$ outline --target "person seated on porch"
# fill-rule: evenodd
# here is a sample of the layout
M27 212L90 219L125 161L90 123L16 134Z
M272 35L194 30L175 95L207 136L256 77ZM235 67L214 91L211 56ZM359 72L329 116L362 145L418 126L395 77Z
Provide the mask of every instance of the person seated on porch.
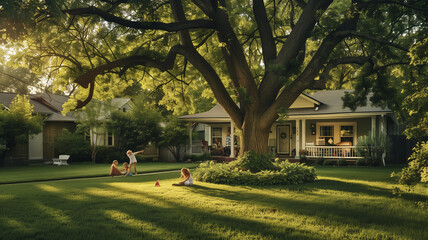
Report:
M231 152L230 148L231 150L231 139L230 132L230 128L229 126L226 134L226 143L224 149L225 154L228 156L229 156Z
M204 140L201 141L202 145L202 150L203 152L207 152L208 150L208 142Z
M219 155L225 155L225 152L223 148L219 139L217 138L215 138L214 141L216 145L216 151L217 151Z
M122 175L122 174L118 168L117 169L118 161L116 160L114 160L111 166L110 173L111 176L114 177L112 176Z

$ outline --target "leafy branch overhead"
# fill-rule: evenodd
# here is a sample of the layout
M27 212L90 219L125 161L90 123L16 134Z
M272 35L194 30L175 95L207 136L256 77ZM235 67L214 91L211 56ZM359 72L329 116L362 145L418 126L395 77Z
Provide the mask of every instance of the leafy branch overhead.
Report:
M119 95L129 86L141 81L143 88L157 89L160 85L165 91L164 98L179 99L184 102L189 101L188 89L208 86L217 102L224 108L238 128L243 131L241 146L245 151L267 152L267 137L265 133L277 119L280 109L288 109L298 96L307 89L326 89L338 80L340 87L351 82L356 91L347 97L347 105L353 108L364 103L365 95L373 91L375 103L385 105L392 91L390 77L395 69L408 67L410 60L407 54L413 44L423 39L423 33L427 31L428 0L397 1L393 0L338 0L236 1L177 0L165 1L83 1L68 0L59 2L53 1L26 4L16 1L0 9L0 19L12 19L21 23L19 30L11 29L6 23L0 23L0 28L8 36L15 37L17 32L25 37L26 51L22 56L36 71L43 72L56 79L55 86L71 89L75 98L69 103L68 108L85 106L91 99ZM31 17L26 19L6 14L12 8ZM251 129L261 129L257 133Z

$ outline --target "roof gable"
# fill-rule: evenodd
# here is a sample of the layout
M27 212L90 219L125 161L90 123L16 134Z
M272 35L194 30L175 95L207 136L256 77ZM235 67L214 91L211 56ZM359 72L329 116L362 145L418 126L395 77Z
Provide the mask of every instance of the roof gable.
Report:
M337 115L350 114L349 116L356 114L371 114L388 113L392 112L391 109L378 107L370 105L362 107L358 107L354 112L348 108L343 108L343 102L342 98L345 94L345 92L349 92L353 90L328 90L326 91L322 91L316 92L310 95L308 94L301 94L291 106L288 113L289 117L296 117L301 116L303 117L321 115L330 115L333 119L335 114ZM230 121L230 118L221 106L218 104L206 112L196 114L181 116L180 119L189 121L206 122L226 122ZM315 106L319 106L316 109Z
M290 107L290 109L303 108L313 108L315 104L316 105L321 105L321 102L305 94L300 94L299 96Z

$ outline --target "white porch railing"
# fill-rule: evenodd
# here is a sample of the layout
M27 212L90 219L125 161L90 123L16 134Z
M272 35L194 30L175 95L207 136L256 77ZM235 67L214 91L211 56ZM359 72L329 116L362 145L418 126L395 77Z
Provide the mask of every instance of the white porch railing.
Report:
M307 150L307 152L306 156L312 158L320 157L329 158L362 158L357 155L356 148L355 146L305 146L305 150Z

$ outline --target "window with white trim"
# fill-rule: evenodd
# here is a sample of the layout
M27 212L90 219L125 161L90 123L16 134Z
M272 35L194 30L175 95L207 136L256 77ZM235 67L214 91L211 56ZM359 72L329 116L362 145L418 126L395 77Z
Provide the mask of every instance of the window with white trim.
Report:
M343 145L347 146L352 145L356 145L357 141L357 122L317 122L316 133L316 145Z
M323 139L323 145L333 145L334 141L334 126L328 125L330 126L320 126L320 134L319 139Z
M354 126L350 125L341 125L340 128L340 138L341 142L351 142L353 146L354 144Z

